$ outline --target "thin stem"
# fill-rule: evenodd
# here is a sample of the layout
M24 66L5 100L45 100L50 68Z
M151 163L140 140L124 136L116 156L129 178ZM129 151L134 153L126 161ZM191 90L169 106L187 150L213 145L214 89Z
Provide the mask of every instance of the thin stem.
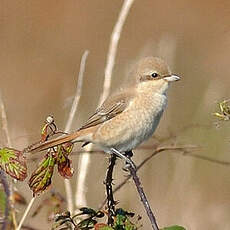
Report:
M106 177L105 185L106 187L107 198L108 214L108 224L110 227L113 223L113 217L115 214L115 205L116 203L113 196L112 181L113 183L113 172L116 161L116 157L117 158L115 154L112 154L110 158L110 162L107 170Z
M143 188L140 181L139 176L138 178L136 171L137 173L136 166L134 169L130 164L128 168L132 176L133 180L135 184L140 197L145 209L148 216L150 220L152 227L153 230L159 230L156 220L155 216L154 216L148 201L143 189ZM133 163L135 166L134 162Z
M84 154L79 156L79 166L77 178L76 183L75 203L76 208L78 208L83 206L87 206L86 195L86 178L89 166L90 160L90 153L85 153L84 151ZM88 150L90 151L91 146L88 146L87 149Z
M2 128L3 132L5 135L6 140L6 144L8 147L12 147L12 145L9 132L8 123L7 119L6 110L3 101L1 93L1 90L0 92L0 110L1 114ZM8 198L10 202L10 213L12 220L12 222L13 224L15 230L17 226L16 216L14 207L13 192L13 186L11 182L10 181L8 182L9 188L9 194ZM2 171L1 174L6 176L4 171Z
M27 216L36 198L34 196L30 201L22 217L18 226L16 230L20 230L25 220L25 219Z
M8 147L12 147L12 145L9 132L7 118L6 111L3 101L1 93L1 90L0 93L0 107L1 115L2 125L2 129L5 135L6 140L6 144Z
M64 132L67 133L69 132L74 118L77 110L81 95L82 91L83 80L85 68L86 61L88 56L89 52L87 49L83 54L81 60L79 73L78 78L76 91L72 105L69 115ZM69 180L65 178L64 182L66 194L67 203L68 211L69 209L70 213L73 213L74 208L73 201L73 194L71 184Z
M184 152L183 154L184 156L188 156L204 160L214 163L219 164L226 166L230 166L230 162L229 161L225 161L212 158L205 156L204 156L197 154Z
M164 151L170 151L168 150L174 151L180 151L180 153L182 152L184 156L185 151L186 152L186 156L190 156L190 154L188 151L188 149L197 149L197 147L195 146L186 146L182 147L172 146L168 147L167 146L163 147L159 147L155 149L153 153L149 156L148 156L138 165L136 170L138 171L141 168L150 160L155 156L160 153ZM115 193L119 190L128 182L131 177L131 175L128 175L121 183L117 185L113 191L113 193ZM101 208L106 204L107 198L105 198L99 207L99 209L103 209ZM147 147L143 147L140 149L148 149L153 148L149 146L145 146ZM193 157L192 154L191 157ZM174 152L176 153L178 152Z
M80 64L80 68L78 77L77 86L74 98L71 109L69 115L68 120L66 124L65 131L63 132L68 133L70 131L72 124L74 118L78 107L82 92L83 81L85 69L86 62L89 52L87 49L83 54L81 60Z
M4 215L4 219L3 224L1 230L3 230L7 229L8 220L9 216L10 208L9 200L10 194L10 190L8 182L5 174L3 170L2 172L0 169L0 177L1 183L3 186L6 197L5 200Z
M125 0L120 11L117 21L114 27L113 31L111 35L109 49L107 56L107 58L105 70L105 78L104 80L103 93L101 94L100 101L99 105L100 104L107 98L110 92L112 76L113 68L114 67L117 50L118 44L125 21L132 5L134 1L135 0Z
M76 207L78 205L78 201L81 203L86 201L85 192L84 194L85 187L84 183L85 179L84 164L86 162L82 161L82 157L80 157L79 164L80 165L79 167L81 168L77 177L76 184L75 203ZM82 57L80 65L80 68L78 80L78 85L76 93L76 101L75 105L78 106L81 95L82 89L82 84L85 70L86 62L89 52L90 51L85 51ZM72 203L70 207L70 205L67 206L72 208L68 210L72 213L73 213L74 209ZM76 109L75 108L74 114L76 113ZM67 184L69 181L65 180ZM72 125L69 125L69 129L70 127ZM72 198L71 199L72 201Z

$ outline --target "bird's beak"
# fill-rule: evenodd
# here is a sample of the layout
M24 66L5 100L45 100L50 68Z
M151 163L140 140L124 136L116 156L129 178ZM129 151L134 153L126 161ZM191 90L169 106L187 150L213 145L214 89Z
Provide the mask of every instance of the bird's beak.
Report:
M169 82L176 81L180 80L180 77L174 74L166 76L163 78L163 79Z

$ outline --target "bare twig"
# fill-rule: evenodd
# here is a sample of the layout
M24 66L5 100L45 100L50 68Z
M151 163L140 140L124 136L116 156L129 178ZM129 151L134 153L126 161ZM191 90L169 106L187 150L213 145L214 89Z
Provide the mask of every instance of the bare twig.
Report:
M12 147L12 145L9 132L7 118L6 112L2 97L1 92L0 90L0 110L1 114L2 128L3 132L5 135L6 140L6 144L8 147ZM6 180L6 175L4 171L1 172L3 182L7 182L9 189L9 194L5 194L7 195L10 202L9 201L10 207L10 212L12 220L12 222L15 229L17 226L16 217L14 207L13 192L13 188L12 183L3 180Z
M81 61L79 74L78 79L78 84L75 97L71 111L70 116L71 122L67 122L66 130L69 129L70 129L74 115L75 115L79 101L81 96L83 79L84 75L86 62L89 52L90 51L85 51L82 57ZM67 201L68 209L72 214L74 210L74 205L72 191L71 186L69 180L65 179L65 182L66 192L68 192ZM75 205L77 201L76 200L78 199L80 200L85 199L84 193L81 192L84 185L85 184L80 183L79 178L78 178L76 183ZM80 161L79 165L83 164L82 163L80 158L79 163Z
M2 129L5 135L6 140L6 144L8 147L12 147L12 145L9 132L7 118L6 112L2 97L1 92L0 90L0 109L1 115L2 125Z
M137 171L147 163L148 161L161 152L166 151L170 151L168 150L174 151L178 151L183 153L183 155L186 151L186 156L190 156L188 150L191 149L197 149L197 147L195 146L184 146L180 147L174 146L170 146L172 147L160 147L156 148L152 154L144 159L137 167ZM115 193L119 190L128 182L131 177L131 175L129 175L118 185L117 185L113 191L113 193ZM103 201L99 207L99 209L103 209L101 208L106 204L107 198L103 200ZM150 149L150 147L148 145L147 148L143 148L146 149Z
M130 9L134 1L135 0L125 0L123 4L116 23L112 33L111 36L108 54L107 55L107 59L105 71L105 77L103 89L103 92L100 98L100 104L107 98L110 92L111 82L113 69L115 62L116 55L118 43L120 38L122 29Z
M25 211L24 212L24 213L17 228L16 229L16 230L20 230L25 220L25 219L27 216L36 198L34 196L30 201Z
M149 218L153 229L155 230L159 230L156 220L156 219L152 211L147 198L145 194L139 178L136 173L136 168L134 168L130 165L129 164L129 169L132 176L138 192L145 209L147 214Z
M180 147L174 146L170 146L168 147L159 147L148 157L141 162L142 163L138 165L138 169L149 160L154 156L159 153L163 151L174 150L176 150L171 153L181 154L182 152L184 157L185 156L196 158L214 163L225 166L230 166L230 161L219 160L214 158L209 157L198 154L193 154L195 153L188 152L188 149L200 149L200 147L194 146L184 146ZM136 149L140 150L149 150L154 148L154 146L142 146ZM93 154L105 154L103 151L99 150L92 150L87 152L88 153ZM77 155L86 153L86 151L83 150L73 151L73 155Z
M87 172L90 159L90 155L89 153L84 151L84 154L80 156L79 161L79 166L77 178L76 183L75 203L76 208L78 208L83 206L87 206L86 195L85 190L86 192L86 184L85 186ZM88 147L87 145L87 150L91 150L89 145Z
M130 157L129 160L133 163L127 165L131 175L135 184L141 200L148 216L151 223L152 227L153 230L159 230L156 220L156 219L151 209L150 205L146 196L144 192L144 190L141 184L139 177L137 175L137 167L136 167L134 162L133 162Z
M113 153L110 157L110 162L109 166L107 170L106 177L105 185L106 185L107 200L108 212L108 224L110 227L113 223L113 216L115 216L115 205L116 203L113 196L112 181L113 183L113 172L116 161L116 155L114 154Z
M196 154L188 152L184 152L183 154L184 156L188 156L196 158L207 161L218 164L225 166L230 166L230 162L229 161L225 161L212 158L205 156L199 155L201 154Z
M78 107L79 101L81 96L83 83L83 79L84 75L86 62L89 52L87 49L83 54L81 60L80 64L80 68L78 78L76 91L72 105L69 115L69 116L68 120L66 124L65 130L64 132L68 133L70 131L73 120L74 117Z
M89 52L87 49L83 54L81 60L79 73L78 78L76 91L72 105L69 115L68 122L67 120L66 126L64 132L69 132L73 121L73 119L75 116L79 102L81 96L83 81L84 74L86 61ZM70 213L73 213L74 207L73 203L74 205L72 190L70 181L67 179L64 180L66 194L67 202L67 206Z

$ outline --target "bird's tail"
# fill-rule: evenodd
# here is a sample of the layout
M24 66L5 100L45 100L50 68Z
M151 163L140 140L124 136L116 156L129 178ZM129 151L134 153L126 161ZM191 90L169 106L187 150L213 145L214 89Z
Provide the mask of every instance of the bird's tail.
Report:
M82 142L89 141L87 137L91 134L85 130L79 130L77 132L60 137L57 138L52 140L48 141L42 143L34 144L30 146L25 149L24 148L24 152L37 152L45 150L56 146L59 145L63 144L67 142Z

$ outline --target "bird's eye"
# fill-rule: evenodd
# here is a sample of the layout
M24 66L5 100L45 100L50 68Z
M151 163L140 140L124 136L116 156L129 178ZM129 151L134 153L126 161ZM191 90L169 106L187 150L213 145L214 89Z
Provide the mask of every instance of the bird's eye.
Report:
M153 73L152 72L151 77L155 78L159 76L158 75L157 73Z

